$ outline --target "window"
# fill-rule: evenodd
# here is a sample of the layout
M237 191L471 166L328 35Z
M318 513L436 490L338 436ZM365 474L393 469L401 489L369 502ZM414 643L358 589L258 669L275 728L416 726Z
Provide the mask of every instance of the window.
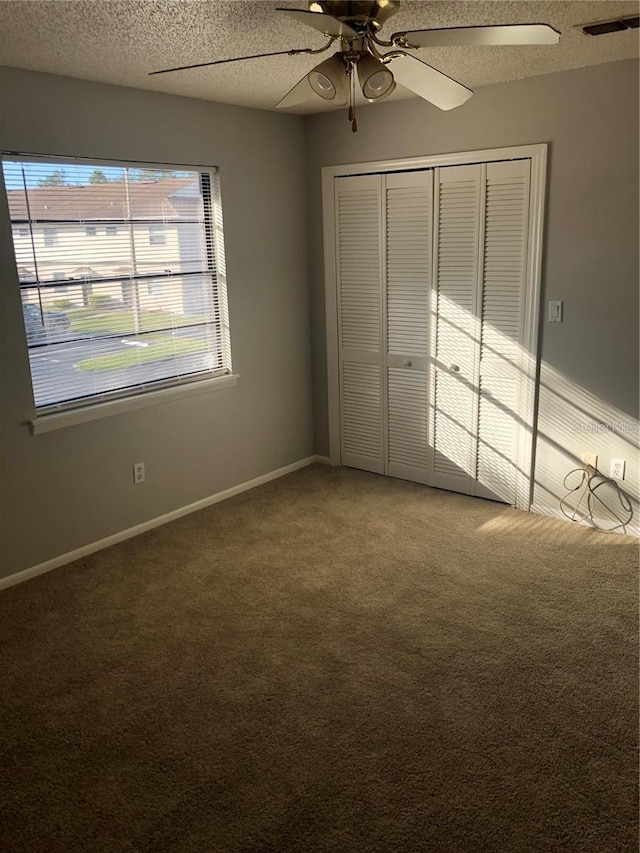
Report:
M46 227L42 229L44 244L44 246L49 248L58 246L58 234L57 230L53 228L48 228Z
M105 234L108 236L112 236L117 235L118 231L116 225L107 225L105 228Z
M166 234L164 225L149 225L149 245L166 245Z
M109 167L87 161L17 159L15 154L3 156L3 169L13 231L32 228L36 241L14 241L37 416L86 407L93 403L136 397L165 388L199 382L231 373L231 367L225 287L222 218L217 172L209 170L154 167L151 181L140 168L118 163ZM97 165L108 175L108 183L90 184L88 177ZM64 168L66 181L64 188L47 181L48 175ZM100 225L109 233L115 231L128 239L111 242L100 237ZM161 259L150 240L151 234L164 237ZM58 245L58 231L64 231L64 251ZM63 264L71 276L61 285ZM96 225L84 225L88 216ZM42 221L55 220L56 228Z
M14 237L22 238L26 238L29 237L29 228L18 228L13 231Z

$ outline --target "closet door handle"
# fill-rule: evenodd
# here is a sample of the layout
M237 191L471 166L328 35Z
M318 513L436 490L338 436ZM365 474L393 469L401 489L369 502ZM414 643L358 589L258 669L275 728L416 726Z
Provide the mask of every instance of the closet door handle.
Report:
M455 373L459 373L460 371L460 366L456 364L451 364L450 367L450 371Z
M412 366L412 362L410 359L406 359L403 361L403 365L407 367L411 367Z

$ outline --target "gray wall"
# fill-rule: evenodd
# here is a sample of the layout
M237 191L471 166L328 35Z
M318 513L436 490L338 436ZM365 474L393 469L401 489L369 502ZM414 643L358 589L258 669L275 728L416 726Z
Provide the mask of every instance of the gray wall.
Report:
M217 391L32 437L25 423L34 413L6 200L0 202L0 442L0 576L12 574L313 454L312 442L309 314L304 223L306 216L303 119L7 68L0 70L0 149L23 152L219 166L221 175L234 372L241 374L237 387ZM132 463L146 462L147 484L132 486Z
M328 454L327 396L322 239L321 166L544 142L549 143L549 154L543 271L543 299L564 299L565 321L561 324L541 323L541 391L537 429L534 507L541 512L558 515L564 475L576 465L583 451L599 453L599 467L608 473L611 456L627 459L627 479L624 485L635 501L635 532L638 521L638 62L626 61L481 88L466 105L446 113L416 99L367 107L359 111L357 135L351 133L344 111L310 117L306 123L313 370L316 452ZM613 431L590 431L593 424L626 424Z

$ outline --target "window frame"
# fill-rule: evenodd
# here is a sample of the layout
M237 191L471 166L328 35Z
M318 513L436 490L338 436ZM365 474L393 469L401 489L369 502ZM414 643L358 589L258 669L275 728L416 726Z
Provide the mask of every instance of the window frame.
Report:
M32 386L33 416L26 420L33 435L49 432L57 429L155 405L188 396L200 394L236 385L239 375L232 372L222 205L219 168L211 165L185 164L31 154L20 152L0 150L0 161L4 161L60 164L65 163L76 166L185 171L208 175L208 197L206 201L209 212L204 215L204 238L214 260L211 273L212 293L218 304L217 316L222 352L223 366L200 373L157 380L140 389L140 384L97 395L92 399L62 402L37 408ZM4 174L0 168L0 191L6 193ZM55 246L47 246L59 248L59 229L55 229ZM16 271L16 282L20 291L26 282L20 281ZM27 351L31 350L24 332ZM14 228L9 214L9 227ZM18 266L14 252L14 263Z

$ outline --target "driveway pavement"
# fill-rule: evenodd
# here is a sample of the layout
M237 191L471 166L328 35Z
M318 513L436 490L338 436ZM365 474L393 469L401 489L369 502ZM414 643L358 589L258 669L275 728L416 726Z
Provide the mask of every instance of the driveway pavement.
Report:
M132 386L138 384L145 384L177 375L187 375L209 369L211 365L211 355L206 349L199 353L180 356L176 359L163 359L156 362L148 362L124 369L97 371L81 370L77 364L94 356L118 353L135 348L135 338L126 336L121 338L64 342L44 347L35 347L30 350L32 381L36 403L38 407L60 402L60 388L65 388L68 393L67 399L89 396Z

